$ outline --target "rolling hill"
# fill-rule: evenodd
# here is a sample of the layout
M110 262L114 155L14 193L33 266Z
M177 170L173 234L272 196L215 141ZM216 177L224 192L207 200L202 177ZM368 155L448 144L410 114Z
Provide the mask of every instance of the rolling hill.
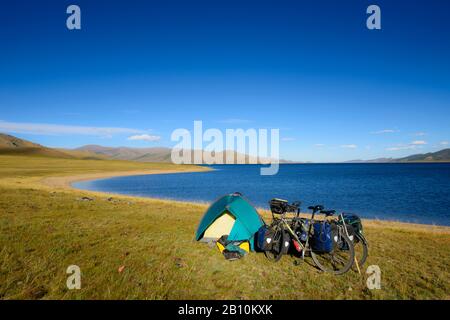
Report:
M0 155L24 155L35 156L56 157L60 158L81 159L89 159L93 160L102 159L108 158L88 151L81 151L66 149L51 148L47 147L22 139L6 134L0 133Z
M88 145L75 149L77 151L87 151L99 155L109 157L110 159L123 160L129 160L143 162L171 162L171 149L162 147L146 148L115 147L107 147L96 145ZM234 159L237 159L238 155L245 158L245 163L256 162L256 158L248 155L244 155L237 152L232 151ZM226 152L218 152L216 157L223 160L224 164L225 162ZM266 163L270 160L267 158L261 158L260 163ZM192 151L191 156L191 162L195 164ZM280 162L285 163L289 161L284 160L280 160Z
M87 145L73 149L51 148L6 134L0 133L0 155L28 155L67 158L80 159L89 159L94 160L98 159L125 160L141 162L150 162L167 163L171 162L171 149L164 147L141 148L123 147L108 147L97 145ZM381 158L369 160L356 160L346 161L346 163L382 163L415 162L450 162L450 147L439 151L422 154L416 154L400 158ZM233 151L234 158L237 159L238 155L245 158L245 163L254 163L256 159L252 156L240 154L237 152ZM216 157L221 158L225 161L226 152L219 152ZM280 159L280 163L301 163L286 160ZM265 163L269 162L269 158L261 158L259 163ZM194 164L193 151L191 157L191 162Z
M144 162L170 162L171 156L171 149L167 148L160 147L150 148L141 148L119 147L106 147L98 145L86 145L72 150L82 152L89 152L96 155L106 157L110 159L121 160L128 160Z
M393 158L376 158L378 159L364 160L359 159L355 160L346 161L343 163L384 163L393 162L396 160Z
M423 154L416 154L405 157L399 158L380 158L369 160L354 160L344 162L346 163L388 163L411 162L450 162L450 148L446 148L436 152L432 152Z
M9 135L0 133L0 154L17 155L29 155L44 156L53 157L72 158L72 156L64 152L54 149L45 147L41 145Z
M78 159L82 159L99 160L97 159L124 160L142 162L146 162L167 163L171 162L171 149L163 147L143 148L119 147L108 147L97 145L87 145L74 149L51 148L9 135L0 133L0 155L18 155L41 156ZM255 157L232 152L236 160L239 155L245 159L245 163L253 163L257 162ZM216 158L222 158L225 164L226 152L218 152ZM262 158L260 163L266 163L270 160L267 158ZM191 162L194 163L193 151L191 157ZM284 159L280 162L287 162Z
M417 154L397 159L396 158L396 162L418 162L416 161L424 162L449 162L450 160L450 148L448 148L435 152L428 153L422 154Z

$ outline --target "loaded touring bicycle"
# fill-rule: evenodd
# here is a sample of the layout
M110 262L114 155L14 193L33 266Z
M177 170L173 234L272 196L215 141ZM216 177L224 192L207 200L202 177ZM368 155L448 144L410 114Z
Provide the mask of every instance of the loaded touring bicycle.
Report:
M300 201L289 204L287 200L277 199L272 199L269 203L272 214L272 221L270 225L261 227L257 234L259 248L263 251L269 260L278 261L282 256L290 251L302 259L309 254L317 267L323 271L339 275L345 273L355 264L359 271L360 266L365 262L367 255L367 243L362 233L362 226L358 216L339 213L337 219L330 218L335 214L335 210L325 210L322 205L311 206L307 208L312 210L311 219L300 217ZM325 219L316 219L316 214L325 214ZM358 257L355 257L355 243L358 247ZM287 214L293 214L289 218Z

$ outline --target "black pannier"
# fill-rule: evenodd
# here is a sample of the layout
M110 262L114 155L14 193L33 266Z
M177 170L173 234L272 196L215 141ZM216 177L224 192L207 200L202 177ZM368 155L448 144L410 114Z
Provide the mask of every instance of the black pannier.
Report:
M266 225L262 225L259 229L256 235L257 235L257 239L256 240L257 244L257 248L261 251L270 251L272 248L273 244L273 240L274 234L273 230Z
M274 198L275 199L270 200L269 204L270 206L270 208L273 214L282 214L286 212L288 204L288 201L286 200Z
M343 217L345 224L351 226L351 228L348 228L350 233L350 229L351 230L356 234L362 234L363 230L363 229L360 217L354 214L349 213L345 213L344 212Z

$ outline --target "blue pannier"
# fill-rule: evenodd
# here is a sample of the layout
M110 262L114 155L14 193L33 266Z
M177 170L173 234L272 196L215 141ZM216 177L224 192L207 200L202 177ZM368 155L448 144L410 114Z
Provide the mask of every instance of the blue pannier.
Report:
M330 222L317 222L313 224L313 229L314 231L312 245L312 250L320 252L325 252L330 253L333 249L332 228Z
M272 249L273 241L273 236L274 234L272 230L265 225L261 226L256 234L257 240L256 238L257 248L260 251L269 251Z

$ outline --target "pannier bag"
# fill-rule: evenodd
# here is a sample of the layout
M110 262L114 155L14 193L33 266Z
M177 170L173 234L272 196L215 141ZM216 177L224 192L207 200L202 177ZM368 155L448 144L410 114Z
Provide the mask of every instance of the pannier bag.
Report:
M264 251L269 251L272 249L274 232L266 225L265 225L261 227L260 228L257 233L257 246L259 250Z
M286 212L287 204L288 206L288 201L286 200L275 198L269 201L270 208L273 214L282 214Z
M310 222L309 220L301 218L302 221L300 230L297 231L297 236L299 237L300 241L305 242L307 241L308 237Z
M313 228L314 232L313 236L312 247L314 251L330 253L333 249L333 243L334 241L332 233L332 227L329 222L323 221L325 222L317 222L313 224Z
M362 234L363 230L363 229L360 217L354 214L346 213L344 213L343 216L344 221L346 225L350 225L355 233L358 234Z
M282 254L287 254L289 251L291 241L291 237L289 233L286 231L284 231L283 241L282 250L281 248Z
M228 235L223 235L216 243L219 250L224 256L226 259L231 261L239 259L244 256L250 251L249 242L247 241L228 241Z
M227 235L223 235L216 243L217 247L221 253L226 249L228 248L229 249L233 247L231 246L236 246L248 253L250 252L250 245L248 241L228 241L227 239Z

